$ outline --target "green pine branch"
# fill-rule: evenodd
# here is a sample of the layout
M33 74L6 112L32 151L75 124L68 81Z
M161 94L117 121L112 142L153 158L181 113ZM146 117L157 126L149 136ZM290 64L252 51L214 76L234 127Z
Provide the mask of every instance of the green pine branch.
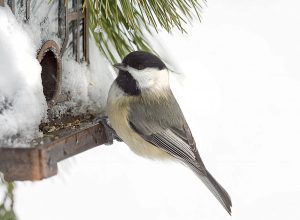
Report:
M14 204L14 183L10 182L6 182L0 172L0 185L4 191L4 196L2 200L0 202L0 219L3 220L16 220L17 218L14 212L14 208L13 210Z
M135 50L141 50L154 52L149 43L145 37L145 32L152 33L151 29L159 32L161 28L169 33L175 28L184 33L186 32L184 27L191 22L193 18L201 18L200 14L202 3L206 1L196 0L85 0L85 6L88 5L90 14L90 30L95 39L100 51L112 62L117 62L128 53Z

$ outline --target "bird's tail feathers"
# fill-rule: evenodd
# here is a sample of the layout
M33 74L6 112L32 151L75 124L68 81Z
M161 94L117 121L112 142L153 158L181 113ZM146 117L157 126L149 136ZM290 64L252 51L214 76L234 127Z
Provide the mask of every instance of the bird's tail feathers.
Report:
M217 199L230 215L231 215L231 210L232 204L231 199L229 195L226 191L214 178L206 169L206 176L205 174L204 176L202 171L201 174L197 172L197 173L199 177L203 182L206 186L213 194Z

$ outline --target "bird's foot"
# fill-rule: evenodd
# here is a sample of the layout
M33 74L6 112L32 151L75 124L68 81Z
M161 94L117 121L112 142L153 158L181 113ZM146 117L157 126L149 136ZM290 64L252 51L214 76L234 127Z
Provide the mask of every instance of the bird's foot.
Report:
M107 117L103 117L98 121L100 121L103 126L104 126L105 132L107 139L106 145L112 145L114 139L120 142L122 142L122 139L117 135L115 131L111 126L109 122L109 119Z

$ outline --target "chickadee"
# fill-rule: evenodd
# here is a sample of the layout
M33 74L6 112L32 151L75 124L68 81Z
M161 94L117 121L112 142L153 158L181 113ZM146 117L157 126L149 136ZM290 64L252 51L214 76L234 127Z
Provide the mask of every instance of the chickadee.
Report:
M123 60L122 63L113 65L120 71L109 91L107 103L107 113L112 127L120 138L128 145L133 152L143 157L163 159L176 159L182 162L193 170L194 172L203 182L227 211L230 215L232 205L230 197L226 191L213 177L208 171L204 165L197 150L195 142L191 132L182 112L170 88L169 81L169 73L165 64L156 56L150 53L141 51L130 52Z

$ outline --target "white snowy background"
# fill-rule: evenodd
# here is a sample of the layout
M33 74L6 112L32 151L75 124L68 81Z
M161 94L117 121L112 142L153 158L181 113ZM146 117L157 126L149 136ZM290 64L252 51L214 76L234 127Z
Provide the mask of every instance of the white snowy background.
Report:
M176 64L176 70L186 76L174 76L173 87L191 128L206 166L230 194L233 202L233 213L231 218L192 172L179 164L152 161L137 157L123 144L115 144L111 146L101 146L77 156L60 164L60 172L58 176L39 182L21 182L17 184L16 195L16 212L20 220L61 220L102 219L109 220L120 219L171 220L182 219L188 220L199 219L236 219L240 220L279 219L300 220L300 176L299 172L300 122L300 40L300 2L295 0L225 1L208 1L208 7L204 9L202 24L195 23L188 31L190 35L184 36L178 33L171 36L163 33L156 37L161 45L161 54Z

